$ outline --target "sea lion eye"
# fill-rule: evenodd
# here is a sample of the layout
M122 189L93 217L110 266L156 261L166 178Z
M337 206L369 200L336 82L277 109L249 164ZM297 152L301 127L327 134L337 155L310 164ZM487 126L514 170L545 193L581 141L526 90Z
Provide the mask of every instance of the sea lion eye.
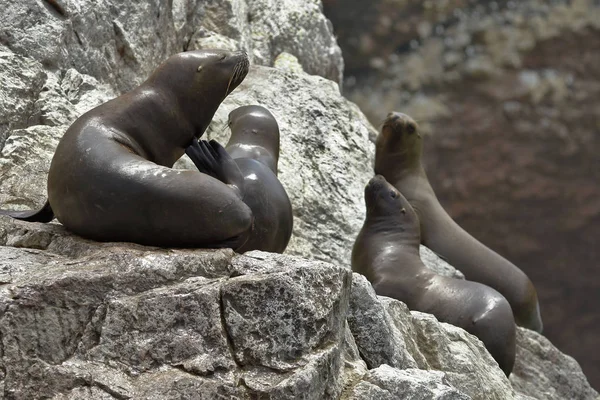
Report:
M407 125L406 129L409 134L412 134L416 132L416 127L413 123Z
M219 57L219 61L221 61L225 59L227 57L225 56L227 55L223 54Z
M397 195L395 191L390 191L390 195L392 198L396 198L397 196Z

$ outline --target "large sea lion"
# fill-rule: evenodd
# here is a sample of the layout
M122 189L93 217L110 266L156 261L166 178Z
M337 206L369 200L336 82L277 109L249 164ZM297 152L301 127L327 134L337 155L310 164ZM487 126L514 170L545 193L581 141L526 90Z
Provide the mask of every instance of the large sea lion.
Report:
M474 238L451 219L439 202L429 182L421 162L422 148L422 139L416 122L407 115L395 112L388 115L376 140L375 173L382 175L404 195L415 210L419 218L421 226L422 243L438 254L463 273L468 280L479 282L495 289L503 295L511 305L516 323L521 326L540 332L543 328L536 291L531 281L519 268Z
M379 174L370 180L365 190L365 199L367 210L365 222L355 242L352 253L352 269L366 276L378 295L388 296L405 302L410 309L433 314L441 321L458 326L475 335L481 340L507 376L512 370L515 358L515 341L516 329L510 305L502 295L493 289L479 283L445 277L436 274L425 266L419 255L419 248L421 239L419 218L404 196Z
M252 212L233 187L198 171L171 170L173 163L184 154L185 149L202 135L225 97L241 83L248 71L249 63L246 53L215 50L203 50L176 54L159 66L146 81L136 88L85 113L71 125L59 143L51 163L48 179L48 203L38 212L2 212L17 218L46 221L54 215L67 229L84 237L100 241L127 241L147 245L182 247L229 247L238 248L244 244L251 230L253 219Z
M217 180L222 178L211 172L213 165L225 166L229 172L229 179L239 191L243 201L251 208L254 218L254 227L246 243L236 251L240 252L258 250L281 253L285 250L291 236L293 224L293 217L291 203L286 192L277 177L277 170L280 136L277 122L271 113L263 107L256 105L239 107L229 114L228 124L232 133L225 150L217 143L213 141L208 143L203 141L185 150L201 172L213 175ZM235 172L236 166L239 172Z

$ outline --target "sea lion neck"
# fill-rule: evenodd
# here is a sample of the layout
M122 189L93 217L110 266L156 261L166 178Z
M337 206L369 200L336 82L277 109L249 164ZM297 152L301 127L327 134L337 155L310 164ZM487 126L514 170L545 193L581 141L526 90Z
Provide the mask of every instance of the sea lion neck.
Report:
M367 215L364 224L363 229L370 234L377 234L381 241L384 237L386 242L395 243L401 243L418 249L421 240L419 224L411 221L398 214L394 215L384 215L367 211Z
M264 107L256 105L251 105L238 108L230 113L228 123L232 133L227 148L235 159L238 154L253 155L253 157L267 165L276 175L279 156L280 138L279 126L273 115Z
M172 114L179 112L189 116L188 121L193 129L192 135L188 138L183 146L186 148L194 137L197 139L200 138L207 128L215 114L219 104L226 98L225 90L216 90L213 88L198 84L190 85L189 80L175 78L183 74L177 73L175 65L166 64L162 66L141 85L137 90L142 90L145 88L152 88L164 97L169 99L170 103L165 104L165 110ZM201 95L201 91L207 91L210 95Z

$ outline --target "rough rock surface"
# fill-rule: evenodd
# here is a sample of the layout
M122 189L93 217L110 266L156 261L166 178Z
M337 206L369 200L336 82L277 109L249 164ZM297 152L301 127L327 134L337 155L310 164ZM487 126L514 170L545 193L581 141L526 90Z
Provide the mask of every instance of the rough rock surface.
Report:
M351 271L321 262L263 253L237 256L230 250L211 251L163 250L125 244L97 244L68 234L61 226L20 223L2 217L0 221L0 264L4 286L0 295L1 309L2 356L1 363L4 398L29 399L61 394L65 398L76 398L80 391L98 391L108 398L142 398L147 394L154 398L207 398L218 395L226 396L278 398L338 398L342 388L342 351L346 337L346 316L351 282Z
M308 72L340 81L343 70L341 52L332 34L332 26L321 13L319 0L302 1L258 0L254 1L238 0L173 0L138 1L118 0L99 0L48 1L25 0L17 2L3 1L0 19L0 50L9 51L40 63L49 70L66 70L73 67L81 73L109 83L118 90L126 90L140 83L157 65L171 54L188 49L211 46L223 47L227 38L229 46L246 49L253 61L262 65L271 65L278 54L286 51L304 60Z
M365 278L340 266L293 256L256 252L236 256L231 250L167 250L120 243L94 243L71 234L58 224L33 224L0 217L0 349L0 397L10 399L126 399L130 398L191 399L225 398L312 399L523 399L599 399L596 393L590 388L574 360L561 354L539 335L522 329L519 335L520 362L512 386L478 339L458 328L439 322L430 315L409 311L402 302L376 295Z
M428 133L425 159L430 180L446 209L463 227L526 271L538 289L546 336L561 349L579 360L595 387L600 387L600 318L595 305L600 301L600 280L595 279L600 255L597 250L597 239L600 235L600 135L600 69L600 2L593 0L462 1L324 0L326 14L331 18L343 49L346 65L345 93L360 106L373 123L377 123L391 110L404 111L414 116Z
M579 364L571 357L560 352L546 338L539 334L519 327L517 333L517 356L514 369L510 377L512 385L517 391L535 398L554 400L567 399L596 399L600 397L596 391L589 386Z

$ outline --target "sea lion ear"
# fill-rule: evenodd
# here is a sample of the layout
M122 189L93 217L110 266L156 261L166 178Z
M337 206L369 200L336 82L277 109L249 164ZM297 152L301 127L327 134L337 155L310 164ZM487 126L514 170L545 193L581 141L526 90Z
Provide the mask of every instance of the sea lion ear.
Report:
M406 129L409 134L412 134L416 132L416 128L415 124L411 123L409 123L408 125L407 123Z
M203 65L199 65L197 69L197 72L199 72L203 69Z

